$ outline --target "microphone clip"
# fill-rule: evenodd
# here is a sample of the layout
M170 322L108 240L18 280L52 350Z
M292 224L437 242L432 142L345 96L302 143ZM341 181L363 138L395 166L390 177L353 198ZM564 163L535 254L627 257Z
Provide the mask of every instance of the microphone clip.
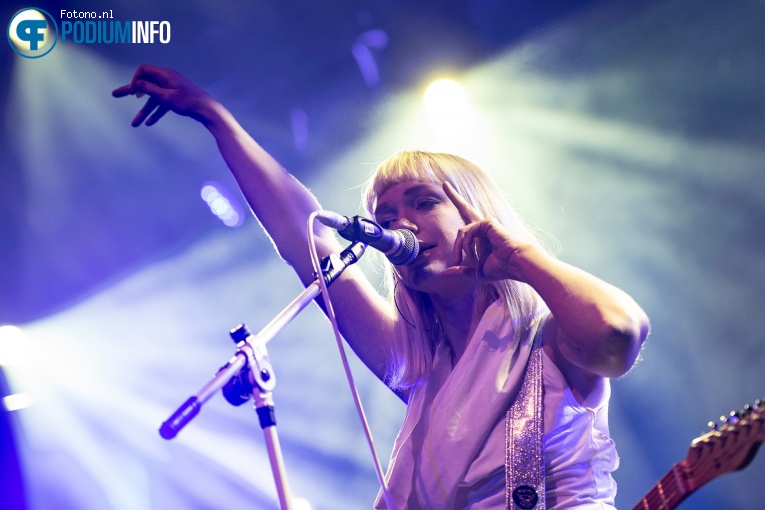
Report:
M350 221L344 229L338 229L338 234L345 239L352 242L356 241L368 244L378 241L382 238L384 231L382 227L370 219L357 215L349 219Z

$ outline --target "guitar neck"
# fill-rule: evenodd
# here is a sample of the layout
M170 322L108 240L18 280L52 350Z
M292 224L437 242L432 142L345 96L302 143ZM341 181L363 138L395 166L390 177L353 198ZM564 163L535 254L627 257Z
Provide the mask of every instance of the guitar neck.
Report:
M671 510L675 508L685 499L690 495L692 491L689 487L688 480L688 476L682 462L675 464L632 510Z
M719 428L715 422L710 422L711 430L693 441L687 456L684 460L673 465L670 470L632 510L671 510L675 508L692 493L716 477L731 471L743 469L751 462L761 442L765 441L765 401L756 400L753 407L748 405L741 411L731 413L729 418L725 417L721 418L723 425Z

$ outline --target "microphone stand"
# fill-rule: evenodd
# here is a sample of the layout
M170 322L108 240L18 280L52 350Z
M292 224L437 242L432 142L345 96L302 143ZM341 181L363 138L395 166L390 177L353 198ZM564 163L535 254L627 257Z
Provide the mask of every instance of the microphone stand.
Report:
M280 504L282 510L293 510L285 473L280 445L277 434L272 392L275 387L276 379L265 345L322 292L318 277L322 278L327 286L334 282L346 268L359 260L366 248L366 243L355 242L339 254L331 254L321 260L321 275L316 275L317 279L310 285L256 335L252 335L247 327L241 323L229 333L237 345L237 352L198 393L186 400L159 428L160 436L167 440L173 439L199 412L202 406L222 387L226 400L233 405L241 405L252 396L261 427L263 431Z

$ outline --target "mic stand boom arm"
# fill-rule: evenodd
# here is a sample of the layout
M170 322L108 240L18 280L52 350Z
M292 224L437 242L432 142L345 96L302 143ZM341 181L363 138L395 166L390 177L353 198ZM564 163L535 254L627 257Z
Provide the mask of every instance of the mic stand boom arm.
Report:
M321 260L321 275L259 332L255 335L251 334L245 325L240 325L230 332L233 340L237 343L237 352L198 393L191 397L183 404L160 426L159 433L165 440L173 439L199 412L203 404L230 381L234 384L223 390L227 400L234 405L240 405L250 398L245 392L251 393L265 438L273 473L282 510L292 509L277 433L272 394L276 380L266 349L266 344L322 292L318 278L322 278L327 286L331 285L348 266L358 261L366 249L366 244L355 242L339 254L331 254Z

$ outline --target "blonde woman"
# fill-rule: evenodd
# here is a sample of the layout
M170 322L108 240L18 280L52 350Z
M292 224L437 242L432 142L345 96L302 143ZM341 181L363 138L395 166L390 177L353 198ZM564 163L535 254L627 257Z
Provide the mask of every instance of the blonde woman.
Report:
M613 508L616 489L611 473L619 463L608 429L609 378L621 376L631 369L650 328L646 314L626 293L551 256L536 241L487 174L467 160L453 155L422 152L401 152L380 163L362 194L369 215L386 228L412 230L421 247L414 263L395 267L384 261L388 296L380 296L358 268L350 267L330 289L342 335L367 367L407 403L407 415L396 441L386 477L396 509L488 508L528 508L593 509ZM252 139L221 104L174 70L142 65L128 84L113 91L115 97L144 93L150 97L131 125L152 125L169 111L196 119L210 131L249 204L284 258L306 285L314 281L307 247L306 218L321 207L315 197ZM331 230L321 226L316 236L320 257L342 249ZM375 508L387 507L379 496Z

